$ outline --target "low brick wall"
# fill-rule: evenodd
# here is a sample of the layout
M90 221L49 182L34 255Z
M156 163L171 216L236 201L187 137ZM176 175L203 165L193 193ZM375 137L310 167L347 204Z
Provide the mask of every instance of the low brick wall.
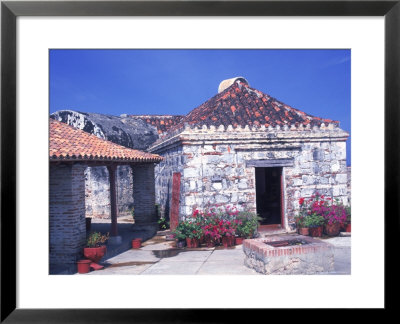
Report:
M279 236L271 236L264 238L245 240L243 243L243 248L245 255L245 265L263 274L315 274L321 272L326 272L333 271L334 267L334 249L332 245L312 238L298 235L283 235ZM303 245L291 245L278 247L274 247L265 243L272 242L276 242L288 240L295 240L297 239L308 243Z

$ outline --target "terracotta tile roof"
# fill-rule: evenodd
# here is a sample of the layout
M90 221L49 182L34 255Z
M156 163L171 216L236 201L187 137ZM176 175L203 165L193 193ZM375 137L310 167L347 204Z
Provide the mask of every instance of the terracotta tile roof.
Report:
M128 117L132 118L141 119L147 123L152 125L156 127L158 131L159 134L167 132L168 130L174 126L178 125L184 117L185 116L179 115L128 115Z
M106 160L119 161L144 162L159 162L163 159L158 155L127 148L99 138L93 135L63 123L50 118L49 147L49 156L50 160L81 160L102 161Z
M194 126L211 125L217 126L222 125L227 126L231 125L235 127L239 126L243 127L247 125L252 126L254 125L259 126L263 125L267 126L287 125L289 126L293 124L296 126L310 124L311 127L316 125L319 126L323 123L327 124L330 123L338 125L339 122L328 119L324 119L307 114L299 110L289 106L257 90L252 88L243 80L237 80L229 87L193 110L181 120L181 124L187 123Z

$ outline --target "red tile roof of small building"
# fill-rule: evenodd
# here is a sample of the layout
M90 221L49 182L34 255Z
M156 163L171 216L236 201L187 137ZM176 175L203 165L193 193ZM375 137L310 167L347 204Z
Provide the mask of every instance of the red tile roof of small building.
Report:
M178 125L184 117L185 116L179 115L127 115L132 118L141 119L145 122L154 126L157 128L159 134L167 132L168 130L174 126Z
M299 110L285 104L251 87L242 79L236 81L226 89L193 110L181 120L181 124L187 123L192 126L212 125L217 127L221 125L227 126L232 125L234 128L239 126L243 127L247 125L252 126L276 126L293 125L297 126L301 125L319 126L323 123L328 124L339 124L339 122L328 119L324 119L307 114Z
M82 160L101 161L108 160L115 161L138 162L160 162L163 158L158 155L132 149L101 139L96 136L75 128L64 123L50 119L49 146L49 154L50 160Z

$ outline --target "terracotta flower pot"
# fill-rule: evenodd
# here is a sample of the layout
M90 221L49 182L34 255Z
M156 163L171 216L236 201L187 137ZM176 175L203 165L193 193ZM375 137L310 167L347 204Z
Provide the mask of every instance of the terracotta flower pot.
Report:
M94 262L94 263L98 263L105 254L106 252L106 247L104 246L99 246L101 247L88 248L90 247L84 248L84 256L88 259Z
M340 223L334 223L330 224L325 224L324 229L325 229L325 233L329 236L335 236L339 235L341 226Z
M228 247L232 246L234 241L234 237L232 236L223 236L222 239L222 243L224 247Z
M137 239L133 239L132 242L132 248L135 249L139 249L141 246L141 238L135 238Z
M205 237L206 236L202 235L199 240L199 244L204 244L205 242Z
M236 237L235 239L235 243L236 245L240 245L243 244L243 237Z
M87 273L90 271L90 265L92 261L90 260L85 259L77 261L77 267L78 273L82 274Z
M199 245L199 240L195 238L186 238L187 247L190 248L197 248Z
M309 232L310 236L315 237L322 237L323 230L323 226L319 226L317 227L311 227L309 228Z
M302 227L298 229L298 233L301 235L307 236L310 235L309 232L309 228L306 227Z
M345 231L347 232L351 232L351 223L348 223L347 225L346 223L346 227Z
M206 246L210 248L210 247L214 247L216 244L216 243L213 239L213 238L207 235L206 237L205 235L205 242Z

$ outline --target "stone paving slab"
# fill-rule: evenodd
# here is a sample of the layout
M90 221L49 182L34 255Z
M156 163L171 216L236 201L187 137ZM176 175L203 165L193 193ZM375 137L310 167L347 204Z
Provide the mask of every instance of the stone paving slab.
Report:
M164 258L161 260L164 262L180 262L184 261L193 262L205 262L213 252L214 251L183 251L176 255L176 256Z
M146 264L142 265L129 266L121 267L112 267L106 268L102 270L94 271L93 271L87 274L92 275L138 275L142 273L144 271L152 266L154 264Z
M234 248L224 249L215 249L208 259L208 261L220 261L235 260L237 259L243 261L245 256L243 250L242 245L238 245L240 246L235 246Z
M197 274L202 275L261 275L261 274L252 269L249 268L244 265L243 260L231 261L226 261L220 260L222 261L208 261L202 265Z
M140 274L147 275L195 275L201 267L203 263L202 261L188 261L174 262L168 261L164 259L153 265Z
M138 249L136 250L130 250L112 258L111 258L105 261L108 263L120 263L134 261L157 261L161 259L157 257L151 252L153 251L145 250Z
M336 247L351 247L351 237L331 237L333 238L324 239L320 239L321 241L329 243L335 246Z

